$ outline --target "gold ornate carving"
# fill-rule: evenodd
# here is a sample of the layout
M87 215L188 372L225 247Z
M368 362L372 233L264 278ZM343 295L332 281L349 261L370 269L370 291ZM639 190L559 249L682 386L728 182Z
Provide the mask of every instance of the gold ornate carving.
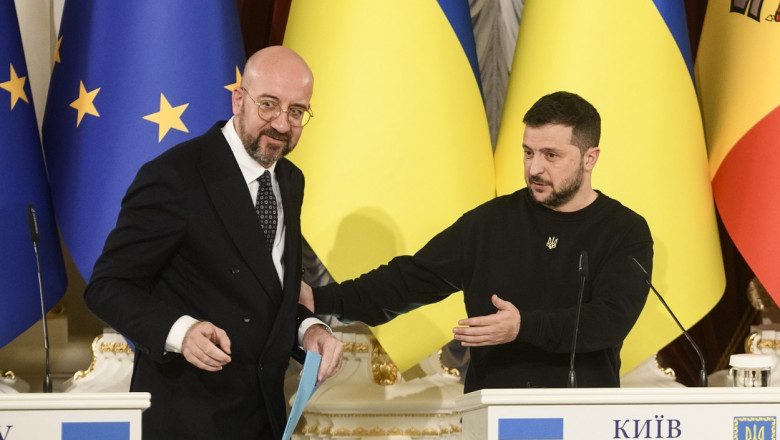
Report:
M657 352L653 356L656 368L661 371L664 375L672 378L676 378L676 374L674 370L672 368L668 367L664 367L659 363L658 359Z
M749 283L747 289L747 294L749 302L754 309L761 312L768 308L767 304L773 304L773 301L759 280L755 276Z
M361 436L361 437L370 435L369 434L369 431L362 427L357 427L352 431L352 435L355 436Z
M780 340L772 339L761 339L759 332L753 332L746 338L745 345L745 351L748 353L755 353L757 349L761 349L780 350Z
M1 376L6 379L13 380L16 378L14 372L10 370L0 370L0 376Z
M342 436L350 436L352 431L346 428L338 428L332 432L332 435L337 437Z
M343 352L346 353L358 354L361 353L368 353L369 349L368 348L368 344L351 342L346 342L348 343L343 343Z
M456 417L460 416L460 412L438 413L359 413L329 413L310 411L303 411L304 416L305 415L326 417L331 419L344 418L352 418L367 417L376 418L380 417L399 418L441 418Z
M385 430L382 429L378 427L374 427L376 428L371 429L368 434L370 436L385 436L386 434Z
M132 348L126 342L102 342L98 344L102 337L102 335L95 338L91 344L93 356L90 364L87 370L80 370L75 373L72 380L80 380L92 373L96 365L98 356L103 353L129 354L133 354Z
M303 428L302 433L305 435L318 435L320 434L320 430L318 426L311 426L307 425Z
M378 341L371 339L371 366L374 382L379 385L386 386L397 384L399 374L397 366L392 361L389 356Z
M374 437L397 436L405 435L418 437L422 436L427 437L435 437L461 433L461 427L453 424L448 425L440 425L438 428L434 427L427 427L423 429L415 427L402 428L397 426L385 429L378 427L370 429L359 426L352 429L345 427L339 427L333 428L329 426L324 427L320 430L317 426L311 426L307 425L301 432L305 435L315 435L341 437ZM400 417L405 415L372 414L371 417L380 416L387 416ZM443 416L440 413L433 416ZM418 413L414 416L420 416Z
M440 435L440 430L435 428L429 427L428 427L423 430L423 435L429 436L434 435Z
M97 361L98 352L98 348L97 344L101 337L102 336L97 336L93 341L91 345L92 349L93 356L90 364L86 370L80 370L75 373L73 377L73 381L82 379L93 372Z
M99 352L102 353L132 354L133 354L133 351L129 344L124 342L120 343L116 342L104 342L100 344Z
M460 377L460 371L455 368L451 368L447 366L444 362L442 358L443 351L439 349L438 353L438 357L440 366L444 372L446 374L455 377Z

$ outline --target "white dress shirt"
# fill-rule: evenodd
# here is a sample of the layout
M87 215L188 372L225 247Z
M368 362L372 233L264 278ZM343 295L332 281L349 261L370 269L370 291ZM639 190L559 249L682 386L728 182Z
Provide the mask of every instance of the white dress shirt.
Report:
M233 118L231 118L222 129L224 135L238 164L246 184L251 202L254 206L257 195L259 184L257 180L266 169L249 155L246 151L243 144L234 127ZM285 269L283 261L286 228L284 220L284 214L279 185L275 175L276 162L267 168L270 172L273 191L277 202L277 229L272 250L272 258L279 280L283 284ZM172 327L166 339L165 349L169 352L181 352L183 339L188 329L199 321L185 314L177 320ZM298 343L302 345L304 333L312 324L321 324L330 332L330 328L317 318L307 318L301 324L298 330Z

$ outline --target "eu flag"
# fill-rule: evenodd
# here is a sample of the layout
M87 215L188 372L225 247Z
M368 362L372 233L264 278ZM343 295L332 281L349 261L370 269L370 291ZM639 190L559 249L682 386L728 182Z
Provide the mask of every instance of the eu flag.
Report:
M231 92L238 83L245 59L235 0L141 0L128 2L84 1L65 3L55 57L55 62L44 119L43 138L57 219L65 243L83 277L88 279L108 233L114 227L123 195L142 164L174 145L204 132L217 121L231 117Z
M14 1L2 1L0 5L0 140L0 230L0 341L1 348L42 318L36 260L28 226L27 208L30 203L35 208L40 236L39 250L44 293L48 310L62 298L66 287L66 282L60 245L51 205L51 201L33 104Z

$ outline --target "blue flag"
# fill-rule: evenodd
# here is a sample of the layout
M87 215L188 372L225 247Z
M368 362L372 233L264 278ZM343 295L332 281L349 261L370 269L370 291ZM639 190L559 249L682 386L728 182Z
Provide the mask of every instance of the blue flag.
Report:
M65 3L55 57L55 62L44 119L43 138L57 219L65 243L82 276L88 280L107 235L115 225L122 197L141 165L174 145L203 133L217 121L231 117L231 92L239 82L245 58L235 0L143 0L124 2L84 0Z
M63 296L66 286L62 255L51 205L51 201L26 65L14 2L4 0L0 5L0 140L0 251L0 347L4 346L42 318L36 258L28 224L28 205L33 205L37 217L39 236L39 249L43 287L47 310L51 309Z

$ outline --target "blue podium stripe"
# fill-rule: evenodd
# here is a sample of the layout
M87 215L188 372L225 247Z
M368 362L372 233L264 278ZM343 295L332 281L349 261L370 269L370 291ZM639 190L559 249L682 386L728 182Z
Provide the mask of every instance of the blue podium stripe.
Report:
M130 436L130 422L62 422L62 440L82 440L89 439L112 440L129 440Z
M563 418L507 418L505 419L499 419L498 432L498 440L563 440Z

